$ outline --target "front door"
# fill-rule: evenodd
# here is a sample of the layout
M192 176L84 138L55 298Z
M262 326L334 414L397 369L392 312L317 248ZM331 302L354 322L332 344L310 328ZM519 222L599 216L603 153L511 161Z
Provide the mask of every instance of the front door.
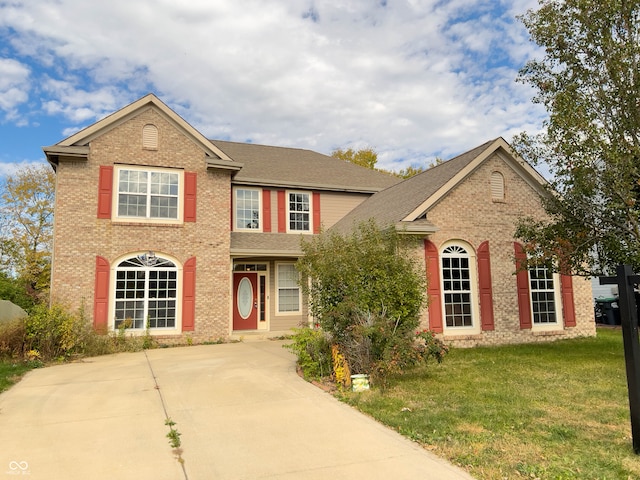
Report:
M234 287L233 330L253 330L257 329L258 313L258 303L257 286L258 274L255 272L236 272L234 275Z

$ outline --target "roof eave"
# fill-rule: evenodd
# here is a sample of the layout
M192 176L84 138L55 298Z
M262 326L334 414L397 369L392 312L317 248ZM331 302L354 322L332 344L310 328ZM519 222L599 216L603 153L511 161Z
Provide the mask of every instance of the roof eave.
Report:
M361 193L374 194L389 187L361 187L355 188L342 185L325 184L319 183L311 183L293 182L265 179L236 179L232 182L236 185L259 186L266 186L276 188L278 188L312 189L322 191L335 191L351 193Z

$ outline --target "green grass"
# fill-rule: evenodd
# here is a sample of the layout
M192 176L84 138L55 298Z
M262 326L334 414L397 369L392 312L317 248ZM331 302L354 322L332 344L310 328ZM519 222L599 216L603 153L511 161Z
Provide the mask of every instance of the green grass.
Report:
M385 392L377 389L362 394L344 393L344 400L443 457L464 468L478 479L640 479L640 459L632 450L624 357L620 330L599 329L597 338L583 339L541 344L465 349L453 349L440 365L434 364L392 380Z
M40 365L36 362L14 361L4 359L6 360L0 360L0 393L6 390L19 381L26 372Z

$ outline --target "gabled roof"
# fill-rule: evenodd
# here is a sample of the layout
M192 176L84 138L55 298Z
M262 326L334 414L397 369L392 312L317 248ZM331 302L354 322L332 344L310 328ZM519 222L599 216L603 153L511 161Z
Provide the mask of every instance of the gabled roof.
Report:
M309 150L215 140L210 141L230 157L243 164L243 168L233 179L234 184L269 186L288 188L306 188L320 190L373 193L380 191L401 181L401 179L388 174L358 166L345 161Z
M485 160L495 153L501 153L503 158L535 189L541 193L546 180L526 162L515 155L506 141L501 137L487 142L467 152L442 163L372 196L353 210L330 229L342 232L349 231L357 224L374 218L379 226L383 228L394 226L398 229L407 233L426 234L435 232L437 228L424 217L426 212L481 165Z
M204 151L206 157L207 167L235 171L241 170L242 165L234 161L223 152L157 97L153 94L149 94L136 101L72 135L52 146L42 148L49 162L55 167L61 157L87 158L89 151L89 143L95 138L118 126L144 111L152 108L159 112L172 124L179 129Z

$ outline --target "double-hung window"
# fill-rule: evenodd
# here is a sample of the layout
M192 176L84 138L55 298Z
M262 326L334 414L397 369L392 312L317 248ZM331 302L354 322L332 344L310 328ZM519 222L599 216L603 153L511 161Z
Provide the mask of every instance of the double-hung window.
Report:
M542 325L557 324L555 285L552 270L544 266L534 266L529 269L531 303L534 325Z
M295 232L312 232L311 219L311 197L310 193L300 192L288 192L287 210L288 218L288 230Z
M117 171L117 214L119 218L179 220L179 207L180 173L172 170L145 169L128 167L120 167Z
M239 188L235 190L235 230L261 230L261 225L260 213L261 205L261 191L257 189L249 189Z
M300 312L300 306L301 302L300 297L299 274L294 264L286 263L277 264L278 313L296 313Z

